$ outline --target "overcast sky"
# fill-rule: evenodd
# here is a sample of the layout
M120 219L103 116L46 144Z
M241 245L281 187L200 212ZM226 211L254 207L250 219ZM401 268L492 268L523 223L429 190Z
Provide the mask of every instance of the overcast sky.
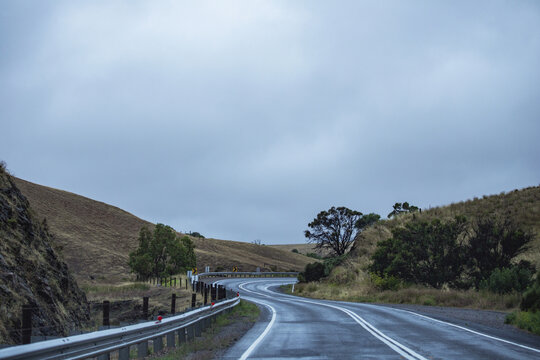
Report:
M303 231L319 211L342 205L365 213L374 212L386 216L395 202L407 202L426 208L540 184L540 1L251 1L4 1L0 2L0 157L14 175L33 182L77 193L121 208L147 220L168 224L180 231L197 231L208 237L269 244L304 242Z

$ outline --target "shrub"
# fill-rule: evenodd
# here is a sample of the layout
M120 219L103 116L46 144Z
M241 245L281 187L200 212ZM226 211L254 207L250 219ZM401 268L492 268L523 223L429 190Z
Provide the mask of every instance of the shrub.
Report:
M346 255L342 255L340 256L332 257L325 259L323 263L324 267L324 276L328 276L335 267L340 265L343 261L344 260Z
M296 249L295 249L290 250L294 253L298 253L300 252Z
M509 314L505 320L505 323L513 324L522 329L524 329L540 336L540 312L517 311Z
M320 260L323 258L319 255L315 253L307 253L306 256Z
M524 293L520 308L525 311L533 311L540 312L540 270L536 276L536 280L532 286Z
M325 276L325 267L323 264L319 263L311 263L306 265L305 270L303 274L305 281L309 282L321 280L320 279Z
M518 266L514 266L510 268L503 268L501 269L497 268L493 271L488 279L481 282L480 287L496 293L503 294L509 293L513 291L522 292L529 286L531 282L532 274L529 269Z
M372 283L377 289L382 290L398 290L401 286L401 281L399 278L389 275L382 277L374 273L371 273L371 281Z

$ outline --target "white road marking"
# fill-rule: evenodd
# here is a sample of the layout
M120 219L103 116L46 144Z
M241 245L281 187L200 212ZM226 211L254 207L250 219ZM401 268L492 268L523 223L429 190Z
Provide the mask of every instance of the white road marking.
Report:
M427 360L426 358L418 354L411 349L384 334L372 325L350 310L338 306L305 300L294 297L294 301L299 302L309 303L317 305L324 306L336 309L345 313L372 335L408 360ZM244 288L243 286L249 283L244 283L239 286L242 290L271 298L275 300L292 303L292 300L277 299L268 295L255 292ZM262 290L270 292L267 287L273 286L270 284L265 286ZM257 300L253 300L270 307L271 306ZM256 345L255 343L248 349L248 351ZM262 338L256 340L257 345ZM266 331L260 336L266 335ZM251 283L255 283L259 281L252 281ZM243 357L240 359L245 359L248 357ZM275 315L275 311L272 307L274 313ZM269 330L268 326L267 330Z
M400 309L393 309L400 311L412 314L422 318L424 318L440 323L455 327L475 334L495 340L516 346L529 350L540 353L539 349L534 348L519 344L511 341L496 337L492 336L470 329L454 324L447 322L439 320L426 316L411 311Z
M267 335L274 323L276 318L276 312L275 308L268 304L257 299L251 298L252 301L257 302L263 305L269 307L272 312L272 316L271 320L263 332L259 336L242 355L238 360L246 360L256 347L263 339ZM254 292L244 288L243 285L247 284L252 282L247 282L239 285L239 288L245 291L250 292Z
M534 348L524 345L507 340L489 335L461 326L447 322L439 320L426 316L407 310L391 308L391 309L412 314L422 318L428 319L433 321L455 327L475 334L481 336L494 340L498 341L512 345L525 349L540 353L539 349ZM270 285L264 289L268 292L274 294L279 294L280 296L287 297L300 301L307 302L311 302L311 301L304 300L298 299L300 297L274 292L267 289ZM312 302L313 303L323 305L322 303ZM352 313L360 318L356 313L352 312ZM370 326L372 325L366 322ZM272 296L264 295L270 297ZM331 306L330 304L326 306ZM380 333L384 336L386 335Z

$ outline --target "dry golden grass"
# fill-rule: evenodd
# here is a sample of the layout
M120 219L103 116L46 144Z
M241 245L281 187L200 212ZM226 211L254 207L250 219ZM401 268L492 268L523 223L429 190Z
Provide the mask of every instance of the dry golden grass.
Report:
M128 254L138 246L138 234L141 227L145 225L152 226L152 224L116 207L68 192L39 185L20 179L15 178L16 184L28 199L39 220L45 218L70 269L81 285L98 283L109 284L116 284L133 279L127 266ZM202 270L207 264L213 270L220 267L231 271L233 266L238 266L240 270L249 271L259 267L267 270L274 269L280 271L301 270L312 260L302 255L281 250L273 247L226 240L192 238L195 244L198 268Z

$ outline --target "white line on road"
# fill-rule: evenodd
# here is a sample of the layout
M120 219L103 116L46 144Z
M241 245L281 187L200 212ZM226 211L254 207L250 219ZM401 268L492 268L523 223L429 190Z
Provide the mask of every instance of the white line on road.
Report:
M451 323L439 320L426 316L411 311L399 309L393 309L400 311L412 314L422 318L424 318L440 323L455 327L475 334L495 340L510 344L516 346L529 350L540 353L539 349L534 348L523 345L510 341L500 338L492 336L479 332Z
M249 283L244 283L239 286L242 290L253 293L280 301L292 303L297 302L301 302L324 306L336 309L345 313L372 335L408 360L427 360L426 358L415 352L411 349L384 334L372 325L353 312L345 308L334 305L305 300L294 297L294 302L291 300L277 299L268 295L255 292L244 288L243 286ZM263 291L267 291L270 292L267 287L274 286L270 284L263 287ZM270 307L270 305L260 302L263 304ZM252 281L251 283L255 283L259 281ZM256 344L254 343L248 350ZM264 337L265 333L260 336ZM253 300L259 302L259 301L260 300ZM257 343L260 341L258 338ZM269 330L268 326L266 330Z
M534 348L507 340L489 335L461 326L447 322L439 320L423 315L407 310L391 308L394 310L409 313L417 316L423 318L428 319L432 321L444 324L461 329L462 330L470 332L480 336L512 345L535 352L540 353L540 349ZM323 305L322 303L314 302L306 300L301 300L298 296L294 296L275 292L268 290L268 286L264 288L267 292L289 298L304 302L310 302L318 304ZM372 325L366 322L367 326L372 326ZM359 317L354 311L353 314ZM381 335L386 336L382 332ZM264 295L270 297L272 296L266 295ZM331 306L330 304L326 306Z
M257 302L263 305L269 307L272 312L272 316L271 320L263 332L250 346L242 355L238 360L246 360L256 347L263 339L267 335L274 323L276 318L276 312L275 308L268 304L259 300L251 298L252 301ZM253 292L246 289L242 286L252 282L247 282L239 285L239 288L243 290L249 292Z

